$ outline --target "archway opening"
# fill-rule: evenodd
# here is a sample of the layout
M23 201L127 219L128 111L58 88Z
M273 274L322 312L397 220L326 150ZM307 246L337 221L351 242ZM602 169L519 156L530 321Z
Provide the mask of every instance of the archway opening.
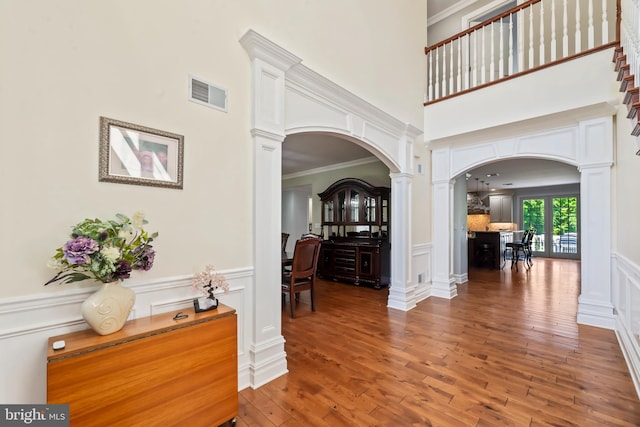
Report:
M377 188L391 189L390 169L384 162L375 156L364 143L335 133L321 132L306 132L287 135L282 146L282 231L291 237L287 245L287 254L292 255L296 240L306 233L321 235L327 242L319 261L319 275L339 282L384 288L388 287L390 258L389 243L389 224L383 225L384 237L380 234L381 206L376 206L375 198L367 198L362 194L354 193L357 198L349 202L352 206L344 213L349 215L348 225L340 226L327 218L319 195L337 182L349 179L357 180ZM352 245L354 249L352 266L338 274L334 274L337 267L331 259L332 252L327 245L337 246L342 243ZM357 263L363 245L381 247L386 250L360 255L374 258L373 267L369 258ZM381 281L381 264L377 261L382 261L385 268L384 280ZM384 210L387 219L390 207L386 199ZM359 218L350 216L362 212Z

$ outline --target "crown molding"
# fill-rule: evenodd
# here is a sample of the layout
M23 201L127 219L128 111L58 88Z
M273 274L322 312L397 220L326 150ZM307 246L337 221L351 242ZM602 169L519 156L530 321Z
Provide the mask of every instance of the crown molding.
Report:
M462 1L456 2L452 5L444 10L434 15L427 19L427 28L447 18L463 9L472 5L479 0L466 0Z
M261 35L255 31L250 29L240 38L240 43L245 49L251 59L260 59L278 68L283 71L287 70L295 64L299 63L303 60Z
M367 158L355 160L318 168L316 168L305 171L294 173L282 176L282 180L290 179L322 173L351 167L380 162L380 159L373 157L367 157Z

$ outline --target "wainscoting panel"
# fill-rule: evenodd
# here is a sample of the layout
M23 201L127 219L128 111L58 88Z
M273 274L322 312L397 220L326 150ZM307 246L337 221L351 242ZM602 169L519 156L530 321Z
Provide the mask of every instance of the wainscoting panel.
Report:
M617 313L615 331L625 358L638 395L640 397L640 267L624 257L618 254L612 257L613 276L612 280L613 288L612 297L614 306Z
M46 402L46 363L48 338L88 328L80 312L81 303L98 288L96 286L55 293L47 293L0 300L0 362L5 380L0 384L0 402L7 404L41 404ZM177 311L192 306L192 299L200 294L191 285L191 275L127 284L136 294L136 302L130 318L138 318L164 312ZM219 271L226 277L230 288L228 293L217 295L222 303L236 309L238 325L238 390L249 387L250 362L247 350L250 344L251 310L246 291L252 286L253 269Z
M431 244L426 243L422 244L413 245L412 254L412 280L416 287L416 303L417 303L431 296L431 272L432 248Z

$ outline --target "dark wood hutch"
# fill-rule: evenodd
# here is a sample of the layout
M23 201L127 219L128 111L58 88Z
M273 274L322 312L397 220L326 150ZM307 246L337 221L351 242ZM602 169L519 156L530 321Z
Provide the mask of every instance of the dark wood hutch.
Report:
M353 178L345 178L334 183L319 195L322 205L322 233L325 239L322 244L318 268L318 273L321 277L333 280L350 282L356 285L364 284L373 286L377 289L390 284L390 245L389 241L390 209L390 187L375 187L362 180Z

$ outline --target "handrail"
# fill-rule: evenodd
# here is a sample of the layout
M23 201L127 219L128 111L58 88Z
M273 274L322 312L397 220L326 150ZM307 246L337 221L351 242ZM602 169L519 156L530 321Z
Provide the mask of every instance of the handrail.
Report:
M427 60L427 88L424 105L429 104L525 74L596 51L601 50L620 43L621 0L614 2L607 0L530 0L424 49ZM615 16L615 24L609 27L609 19Z
M526 2L500 14L495 17L478 24L466 30L464 30L436 44L429 47L425 47L425 54L432 50L444 45L452 41L462 37L500 20L505 17L513 14L532 5L543 0L530 0Z

